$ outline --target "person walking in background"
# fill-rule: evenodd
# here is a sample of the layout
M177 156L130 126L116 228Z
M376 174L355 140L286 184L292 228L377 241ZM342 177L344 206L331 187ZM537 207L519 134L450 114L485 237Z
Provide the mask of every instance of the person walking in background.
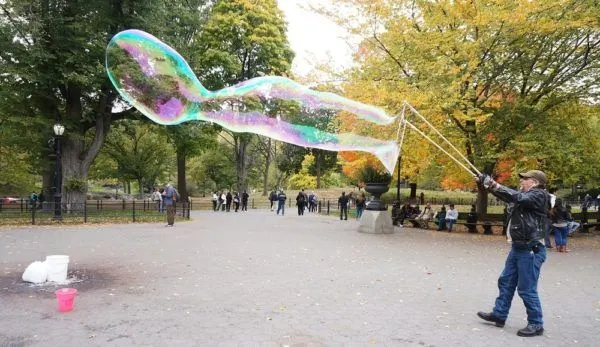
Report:
M304 203L303 204L303 209L302 216L304 212L304 211L308 209L308 196L304 189L303 190L302 188L301 193L303 196Z
M161 187L159 190L159 192L161 196L160 208L160 212L163 213L165 212L164 195L165 191L164 187Z
M568 230L567 226L569 217L567 209L563 206L562 199L558 198L555 202L554 206L551 210L550 214L552 222L552 226L554 233L556 250L559 252L568 252L567 247Z
M309 212L314 212L315 210L315 197L314 192L311 192L308 196L308 208Z
M274 205L277 200L278 202L278 195L276 191L274 189L270 194L269 201L270 199L270 207L271 211L274 211Z
M228 191L226 195L226 211L229 212L230 212L231 208L232 200L233 202L233 197L230 191Z
M242 209L242 211L247 211L247 210L249 195L246 191L247 190L244 190L241 197Z
M212 192L212 196L211 201L212 201L213 211L217 211L218 197L217 192Z
M345 193L346 192L342 192L342 195L339 197L338 202L340 209L340 220L345 219L343 220L347 220L348 214L348 202L349 200Z
M281 190L277 197L278 198L278 202L277 215L279 215L280 210L283 217L285 210L285 204L287 197L283 190Z
M157 186L151 196L151 200L154 202L155 202L157 209L158 212L161 212L162 208L162 195L158 188Z
M234 192L233 199L233 201L235 212L238 212L240 204L240 197L238 192Z
M506 260L504 269L498 280L499 295L496 299L492 313L478 312L478 317L499 327L503 327L508 316L515 291L518 287L518 294L522 299L526 308L528 325L524 328L517 331L517 336L529 337L543 335L543 318L541 304L537 288L541 267L546 259L546 248L543 243L545 222L550 204L550 197L548 192L544 189L547 183L546 175L538 169L519 174L521 190L517 191L501 185L496 182L488 175L481 175L476 178L479 186L489 191L499 199L511 204L507 238L512 245Z
M221 193L220 199L220 203L221 211L225 211L226 207L226 194L224 190Z
M36 192L32 192L29 199L29 203L31 207L31 209L35 209L37 205L38 200L38 196Z
M306 201L304 193L301 191L300 191L297 196L296 199L296 203L298 211L298 216L303 215Z
M366 198L364 192L361 192L358 196L356 200L356 218L359 219L360 219L364 210L366 206Z
M458 211L454 208L454 204L450 204L448 209L446 213L445 220L447 227L448 232L452 232L452 229L458 218Z
M174 225L175 209L176 191L171 184L167 184L163 193L162 197L163 202L166 207L167 211L167 227L173 227Z

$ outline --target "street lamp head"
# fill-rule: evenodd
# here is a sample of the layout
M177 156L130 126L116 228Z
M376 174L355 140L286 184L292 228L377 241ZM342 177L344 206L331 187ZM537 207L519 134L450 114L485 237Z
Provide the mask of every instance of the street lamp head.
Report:
M63 134L65 129L64 126L59 123L56 123L53 127L54 132L56 136L62 136Z

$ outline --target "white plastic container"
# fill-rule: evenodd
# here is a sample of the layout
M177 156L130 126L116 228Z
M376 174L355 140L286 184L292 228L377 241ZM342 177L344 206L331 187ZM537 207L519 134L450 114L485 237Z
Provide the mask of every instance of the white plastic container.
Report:
M65 282L67 277L69 258L69 256L65 255L51 255L46 257L46 263L48 267L48 275L47 280L54 282Z
M47 281L48 271L48 267L46 263L39 261L35 261L28 266L24 272L22 276L22 280L28 282L38 284L43 283Z

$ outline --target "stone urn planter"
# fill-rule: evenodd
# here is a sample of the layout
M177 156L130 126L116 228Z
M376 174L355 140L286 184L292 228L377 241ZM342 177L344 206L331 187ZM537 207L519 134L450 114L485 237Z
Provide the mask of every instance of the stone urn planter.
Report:
M377 211L386 211L387 207L381 199L380 196L389 190L389 183L366 183L365 190L366 191L373 195L374 199L370 202L366 208L366 210Z

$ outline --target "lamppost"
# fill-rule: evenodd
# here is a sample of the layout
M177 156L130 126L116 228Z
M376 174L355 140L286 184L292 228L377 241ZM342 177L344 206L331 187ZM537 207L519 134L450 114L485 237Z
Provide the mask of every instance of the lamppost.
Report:
M54 219L59 221L62 220L61 200L62 198L61 192L62 190L62 176L61 155L60 140L65 130L64 126L57 122L53 127L55 138L56 159L55 192L55 196L54 194L55 202Z

